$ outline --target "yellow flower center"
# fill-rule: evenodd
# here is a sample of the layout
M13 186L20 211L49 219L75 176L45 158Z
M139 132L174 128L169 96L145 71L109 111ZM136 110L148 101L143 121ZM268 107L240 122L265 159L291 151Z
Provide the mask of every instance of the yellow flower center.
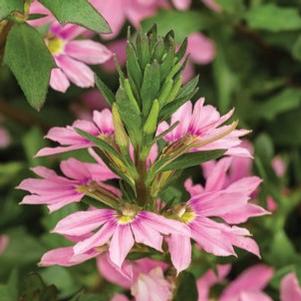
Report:
M189 223L195 219L196 217L196 213L190 208L186 206L179 206L179 207L175 209L175 211L180 220L185 223Z
M65 44L63 40L55 37L54 37L46 40L46 43L49 50L52 54L58 54L62 52L64 48L64 44Z
M129 205L122 209L122 213L117 217L119 225L120 224L127 224L133 221L137 214L137 212L134 208Z

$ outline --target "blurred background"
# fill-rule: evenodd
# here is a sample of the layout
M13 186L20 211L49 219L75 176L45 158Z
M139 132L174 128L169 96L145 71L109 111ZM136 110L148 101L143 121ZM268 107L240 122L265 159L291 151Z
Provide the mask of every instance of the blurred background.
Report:
M259 175L264 181L256 196L257 201L274 213L270 216L255 219L248 225L261 248L262 262L274 268L275 274L267 289L268 293L277 301L280 278L290 271L295 271L301 280L301 61L301 2L297 0L219 0L169 1L113 0L103 1L91 0L111 25L114 34L106 35L94 35L93 39L102 43L115 53L121 65L125 63L125 41L128 27L148 29L156 22L160 35L173 29L179 44L188 36L189 62L185 70L185 80L190 80L196 73L200 75L198 97L203 96L223 113L235 107L235 116L240 122L240 127L252 129L247 144L253 149L255 161L246 162L248 173ZM0 297L1 301L16 300L16 288L23 290L39 281L41 276L46 286L56 285L48 300L67 300L83 288L88 292L87 299L79 300L108 300L117 287L107 283L101 278L93 261L71 268L55 267L39 268L37 264L45 250L66 245L66 241L61 237L49 232L60 218L77 209L77 205L71 205L49 216L45 207L18 205L25 193L15 189L22 179L32 176L30 168L39 165L56 168L64 155L48 158L35 158L36 151L50 143L42 138L51 127L69 125L76 119L90 119L92 110L105 108L106 104L100 92L94 88L82 89L72 85L65 94L49 89L45 106L38 112L29 106L12 74L6 66L0 68L0 196ZM192 272L198 277L217 263L233 263L230 278L234 278L244 269L259 261L255 257L244 252L239 252L239 257L223 259L200 253ZM112 59L105 63L91 68L115 91L119 82ZM200 171L196 168L188 171L184 176L192 175L195 181L201 180ZM80 150L73 156L89 160ZM29 276L29 272L37 272L40 276ZM179 187L183 187L183 177L179 181ZM176 192L184 196L184 189Z

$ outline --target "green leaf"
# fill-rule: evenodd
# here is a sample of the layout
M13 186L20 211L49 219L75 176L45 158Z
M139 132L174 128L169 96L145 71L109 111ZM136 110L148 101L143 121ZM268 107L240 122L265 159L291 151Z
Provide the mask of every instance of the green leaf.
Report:
M242 12L244 10L245 6L243 0L215 0L219 5L222 9L222 10L226 12L238 14L238 12Z
M28 101L32 106L38 110L41 108L44 103L47 93L51 70L55 65L52 57L46 46L45 42L37 30L27 24L23 23L21 24L15 24L8 35L5 50L4 60L14 74Z
M0 291L1 301L13 301L18 299L18 274L17 270L13 270L10 274L10 276L7 284L3 285L2 283L0 286Z
M186 272L182 272L180 278L180 282L175 296L174 301L184 301L182 300L189 301L197 301L198 299L198 293L196 284L196 280L193 274L185 271Z
M212 18L205 14L195 11L185 11L185 12L173 10L161 10L154 16L150 18L143 21L142 24L143 29L148 30L153 24L157 24L158 29L158 33L162 36L166 35L170 30L174 30L176 33L176 42L180 43L188 36L193 32L197 32L208 27L212 22Z
M121 87L117 90L116 98L118 109L118 110L125 125L131 140L134 145L139 144L139 141L141 141L141 136L142 120L141 115L134 101L136 101L134 99L130 101L128 96L125 92L125 90Z
M97 147L104 151L109 153L118 158L120 157L120 156L116 150L110 145L102 139L96 137L78 128L76 128L77 133L83 137L94 143Z
M115 102L115 97L113 93L109 87L101 80L101 78L95 75L95 79L96 85L98 89L104 97L108 104L111 105Z
M53 13L60 23L72 23L77 24L99 33L110 33L111 31L109 26L105 19L97 11L87 0L39 0L45 6Z
M249 26L253 29L257 29L266 30L274 32L283 31L293 30L297 30L301 28L301 18L297 8L281 7L271 3L270 4L266 4L254 7L246 15L246 20Z
M294 109L298 107L301 102L301 91L298 89L290 88L286 88L276 95L272 97L267 99L261 104L257 104L256 114L267 120L273 120L276 116L280 114Z
M151 107L152 107L152 103L157 96L159 92L160 86L160 67L157 61L155 61L151 64L147 64L144 73L142 85L141 90L141 96L143 108L143 112L144 116L147 116Z
M133 44L132 43L128 41L127 46L126 53L127 51L127 64L126 62L128 77L132 78L138 90L139 89L140 89L141 84L143 75L138 60L137 54Z
M301 61L301 36L299 36L295 42L293 46L292 51L293 56L296 60Z
M23 163L19 162L7 162L9 163L4 163L0 164L0 186L6 185L7 183L11 183L14 179L20 172L23 168L24 167Z
M23 12L23 5L22 0L0 0L0 21L4 19L9 16L12 12L16 11Z
M223 155L225 151L223 150L215 150L213 151L203 151L191 153L188 153L181 156L171 163L164 167L161 171L163 171L185 169L193 166L200 165L200 164L208 161L217 159Z

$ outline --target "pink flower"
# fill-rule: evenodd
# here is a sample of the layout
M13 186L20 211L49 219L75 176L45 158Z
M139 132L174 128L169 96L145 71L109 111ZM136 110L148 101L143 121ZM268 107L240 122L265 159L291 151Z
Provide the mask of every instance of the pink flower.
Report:
M29 12L31 15L36 14L42 15L41 18L40 18L33 20L27 21L30 25L36 27L45 25L55 21L55 19L54 17L48 9L44 7L41 3L36 0L34 0L30 6L30 8Z
M62 26L55 22L51 25L49 33L45 41L56 62L57 67L52 70L50 82L50 86L54 89L61 92L65 92L68 88L71 82L80 87L85 88L94 86L95 81L93 71L86 64L101 64L107 61L111 58L112 54L105 46L97 42L90 40L75 40L75 38L88 30L79 26L70 24Z
M124 39L120 39L122 40L113 41L108 44L107 45L108 49L117 57L118 62L121 66L125 65L126 61L126 40ZM103 69L109 72L114 72L116 68L115 67L115 63L113 57L112 58L102 65Z
M3 149L9 146L11 142L11 138L9 134L5 128L1 127L0 128L0 149Z
M9 241L9 239L7 235L0 235L0 255L5 251L8 245Z
M102 275L105 279L118 285L126 289L131 289L131 292L136 301L142 301L146 300L155 301L159 300L162 301L168 301L171 297L171 285L164 277L163 272L168 265L163 262L147 258L140 259L135 261L125 261L122 266L122 269L112 263L107 253L97 258L97 265Z
M47 147L40 150L37 154L37 156L46 156L90 147L92 143L78 134L75 129L78 128L83 130L89 133L94 136L108 137L108 138L114 134L114 128L111 111L109 109L105 109L101 111L93 111L93 122L89 121L82 120L78 120L73 123L72 126L62 127L55 127L51 129L45 137L58 143L63 146L60 146L52 148Z
M129 301L129 299L125 296L121 294L115 294L111 300L112 301Z
M162 248L163 236L173 233L184 235L189 235L189 230L181 223L144 210L140 211L136 208L128 204L123 207L120 212L109 209L96 209L88 211L79 211L68 216L58 223L53 232L69 236L76 236L89 235L89 237L83 239L76 243L73 249L75 256L84 255L88 252L92 252L107 244L109 245L109 255L113 263L120 267L135 243L141 243L154 249L161 252Z
M231 266L230 264L226 264L224 265L217 265L217 274L212 270L208 270L202 277L197 280L198 297L198 301L209 301L211 287L222 282L231 270Z
M197 33L192 33L188 38L187 53L191 55L190 56L191 61L197 64L207 64L211 62L214 58L216 53L215 46L212 40L206 37L204 34L196 32Z
M281 284L280 293L281 301L301 301L301 288L298 282L298 280L295 274L293 273L291 273L287 275L282 279Z
M287 166L283 159L279 156L275 156L272 161L272 167L278 177L283 177L286 171Z
M168 7L167 1L163 0L109 0L105 1L101 0L89 0L92 4L104 17L108 22L112 30L112 34L108 35L103 35L103 38L111 39L117 36L122 28L127 19L133 25L137 28L140 26L140 22L146 18L150 17L155 14L157 10L161 7Z
M257 188L261 181L258 177L247 177L239 180L229 185L224 186L224 180L227 168L222 168L224 165L229 166L232 158L226 158L219 161L219 165L206 180L206 190L199 185L196 189L190 189L191 197L187 204L180 205L174 209L175 212L181 221L187 224L191 231L191 237L185 237L178 235L173 235L167 240L170 248L172 262L179 272L189 266L191 253L191 238L197 242L197 245L209 253L219 256L225 256L236 255L233 247L239 247L259 256L259 249L255 241L249 237L251 234L247 229L238 227L233 225L246 222L250 217L261 216L269 213L262 208L248 202L253 191ZM219 218L225 222L217 222L211 218Z
M180 107L171 117L171 125L177 122L179 122L175 129L168 133L164 138L167 142L172 143L181 141L185 144L194 145L193 149L198 150L207 150L226 149L226 155L248 156L250 155L248 151L240 146L241 142L239 138L240 137L247 134L248 130L235 130L235 122L230 125L223 125L233 115L233 110L226 114L227 115L220 116L219 112L211 105L204 105L204 97L195 102L194 109L190 100ZM170 127L168 123L164 121L159 126L158 132L161 133Z
M263 290L267 285L271 279L273 275L273 270L272 268L262 264L258 264L246 270L236 279L229 284L223 292L219 300L220 301L254 301L252 300L261 301L273 301L268 295L263 292Z
M191 4L191 0L172 0L174 6L179 10L185 10L189 8Z
M73 158L61 162L60 167L64 175L65 176L60 176L50 169L43 167L37 167L33 168L34 173L41 177L40 179L32 178L26 179L21 182L17 188L24 190L29 191L31 194L24 197L21 204L46 204L51 212L59 209L68 204L80 201L85 195L85 187L86 187L95 182L97 186L116 194L118 192L110 186L101 182L111 179L116 178L116 175L109 170L104 164L83 163Z

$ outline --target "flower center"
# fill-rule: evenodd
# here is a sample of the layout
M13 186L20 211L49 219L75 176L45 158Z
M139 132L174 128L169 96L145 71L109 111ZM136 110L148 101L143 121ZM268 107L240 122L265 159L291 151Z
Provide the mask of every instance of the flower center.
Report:
M196 213L190 208L186 206L182 206L177 208L176 207L176 211L175 209L177 215L181 221L187 224L188 223L192 222L196 217Z
M122 210L120 215L117 217L119 225L120 224L127 224L132 222L135 218L137 214L137 210L133 207L130 205L126 205Z
M53 38L46 39L46 43L48 48L51 53L55 55L55 54L59 54L59 53L63 52L64 47L64 43L65 44L63 40L56 37L51 37Z

